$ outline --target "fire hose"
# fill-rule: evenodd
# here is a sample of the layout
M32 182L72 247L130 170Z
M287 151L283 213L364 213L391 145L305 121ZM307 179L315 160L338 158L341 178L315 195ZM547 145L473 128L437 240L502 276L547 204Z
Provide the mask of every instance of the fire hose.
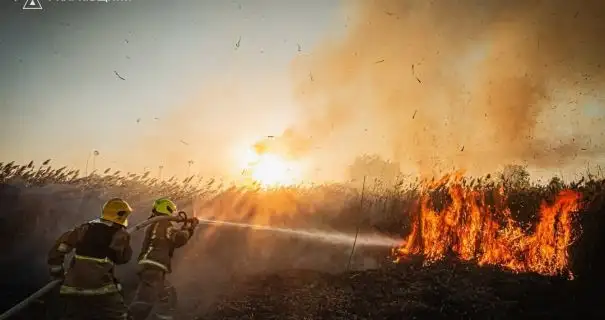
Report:
M33 302L42 296L49 292L62 282L62 280L53 280L40 289L5 312L0 315L0 320L4 320L16 314ZM191 223L191 220L197 218L188 218L184 212L179 212L178 216L161 216L152 218L144 221L126 230L129 234L140 230L154 223L162 221L171 221L182 222L186 224Z

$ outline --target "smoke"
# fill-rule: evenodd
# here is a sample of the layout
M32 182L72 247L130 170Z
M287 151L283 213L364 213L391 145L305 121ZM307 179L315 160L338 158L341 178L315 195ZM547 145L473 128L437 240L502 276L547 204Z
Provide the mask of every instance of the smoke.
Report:
M154 197L152 191L101 187L92 189L74 185L59 185L29 186L0 184L0 227L4 246L7 250L0 260L0 266L12 275L5 284L11 293L0 299L0 304L4 310L48 281L46 257L50 247L59 235L75 226L98 217L104 201L117 195L125 198L135 210L130 220L131 227L147 218ZM170 280L175 284L179 292L180 308L197 312L212 303L217 296L230 287L235 278L257 273L288 269L311 269L329 272L340 272L345 268L351 248L350 243L329 244L272 232L206 225L201 225L189 243L175 252ZM347 233L356 228L359 219L350 219L346 194L328 194L335 202L324 201L328 196L320 191L316 195L261 193L244 193L240 190L233 189L209 198L195 198L190 201L179 202L179 207L194 215L225 220L280 226L284 228L320 228L328 231L338 229ZM131 298L138 281L136 277L137 267L136 258L141 249L144 233L140 231L132 234L131 244L135 253L131 262L116 269L116 275L126 289L127 301ZM363 238L358 240L353 264L355 268L375 268L378 260L388 255L388 248L363 248ZM363 227L360 233L371 233Z
M262 83L251 83L249 79L250 75L242 71L233 71L227 68L226 75L217 75L211 83L205 84L200 93L192 97L183 97L184 102L171 106L167 113L158 116L158 120L143 119L139 125L142 134L130 137L130 142L125 150L129 157L121 162L131 162L134 172L139 170L142 163L164 166L163 177L167 178L174 175L184 178L187 174L199 173L205 176L238 177L241 173L241 155L257 138L274 132L272 127L284 117L282 109L289 89L285 84L279 83L276 76L271 74L264 75ZM285 126L286 120L281 123L280 132ZM189 171L188 160L194 161ZM158 167L150 168L155 173Z
M460 167L474 173L493 171L503 164L521 162L534 167L547 168L566 166L579 159L593 158L603 155L602 118L586 116L586 107L603 109L603 105L594 104L605 79L605 41L601 38L605 31L605 2L597 0L571 1L526 1L467 0L401 1L358 1L349 17L348 32L342 39L334 38L327 40L310 54L301 56L293 62L294 93L304 116L281 136L257 143L257 150L266 150L268 146L292 156L310 155L316 147L339 135L339 144L355 145L357 152L368 152L384 141L386 156L402 163L403 167L425 173ZM359 141L352 133L363 130L364 139Z

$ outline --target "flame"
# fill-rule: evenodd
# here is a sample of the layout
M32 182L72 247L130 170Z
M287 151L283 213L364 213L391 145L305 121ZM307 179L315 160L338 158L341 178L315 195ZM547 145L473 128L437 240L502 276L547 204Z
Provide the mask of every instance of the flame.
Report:
M499 265L516 272L534 272L545 275L566 274L573 277L568 265L568 248L574 240L573 218L580 208L581 193L570 190L562 190L555 198L552 204L542 201L538 214L539 220L531 232L512 218L510 210L506 205L506 195L502 187L490 192L474 188L466 187L462 181L462 174L447 175L437 182L425 183L417 205L411 216L412 220L411 231L401 246L393 250L396 263L412 255L423 255L426 263L431 263L452 254L462 260L475 261L480 265ZM452 201L441 210L436 210L431 194L443 190Z

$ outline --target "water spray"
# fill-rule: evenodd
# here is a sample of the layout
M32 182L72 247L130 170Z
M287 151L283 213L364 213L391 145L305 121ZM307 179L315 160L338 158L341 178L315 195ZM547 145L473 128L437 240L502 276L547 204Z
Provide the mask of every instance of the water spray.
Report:
M233 222L201 218L197 218L199 222L203 224L235 227L281 233L283 234L334 244L350 245L355 241L357 245L379 247L394 247L400 245L404 240L374 233L370 234L358 234L356 242L355 239L355 234L350 234L338 232L331 232L313 229L303 229L283 228L237 222Z
M233 222L193 217L189 219L184 212L179 212L178 216L173 217L165 216L155 217L144 221L128 229L128 233L134 233L154 223L161 221L171 221L187 223L196 218L201 224L236 227L280 233L311 240L325 242L333 244L376 247L394 247L400 245L403 240L374 233L372 234L359 234L359 229L356 234L350 234L338 232L331 232L319 230L283 228L237 222ZM7 319L20 311L30 304L62 283L62 280L53 280L33 294L10 309L0 315L0 320Z

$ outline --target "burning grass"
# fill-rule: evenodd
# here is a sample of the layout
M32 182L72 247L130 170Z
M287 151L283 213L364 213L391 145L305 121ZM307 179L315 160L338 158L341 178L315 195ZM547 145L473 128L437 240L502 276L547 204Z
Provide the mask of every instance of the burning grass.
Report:
M490 264L503 266L517 272L535 272L546 275L571 274L568 268L568 248L574 239L574 230L573 217L581 208L581 193L567 189L558 192L551 203L541 202L538 211L538 220L532 228L524 227L512 217L504 187L486 189L463 186L461 175L447 176L435 183L425 183L412 213L412 229L403 245L393 251L397 262L411 255L423 255L428 263L443 259L449 252L466 261L474 260L480 265ZM439 210L435 209L435 204L430 192L441 192L446 194L448 203Z
M150 177L150 173L138 174L105 171L82 177L74 170L52 168L47 160L42 166L0 164L2 239L11 254L19 254L22 258L2 258L3 267L17 270L46 252L47 247L36 248L36 244L47 244L61 231L96 215L103 199L112 196L123 196L135 206L134 222L145 218L150 203L155 197L168 196L178 200L181 206L203 217L288 228L315 228L345 232L380 233L406 239L389 254L388 250L357 249L353 256L354 269L358 260L371 259L376 270L354 273L346 272L350 246L318 247L301 240L278 240L270 234L210 229L198 232L193 243L182 250L188 268L174 274L187 273L187 284L195 287L194 292L211 290L209 283L219 278L224 280L216 294L203 293L204 307L194 308L193 314L206 314L209 319L279 318L306 319L329 315L333 319L380 319L394 315L440 318L439 314L455 317L509 317L523 313L537 315L548 303L553 314L575 308L574 299L561 303L560 295L574 296L570 286L596 286L603 279L601 269L604 265L595 253L603 251L603 205L605 180L590 176L578 182L566 184L555 179L548 185L512 186L502 179L489 176L475 179L453 174L436 181L410 181L388 188L371 185L365 188L362 203L360 190L346 184L300 188L295 186L262 190L229 186L214 180L193 176L178 182L176 178L161 180ZM46 270L41 266L32 268L28 281L22 288L41 286ZM281 273L302 267L316 271L303 273ZM211 264L219 266L200 273L200 268ZM4 297L11 305L19 297ZM562 281L573 274L577 281ZM219 290L223 295L214 305Z

